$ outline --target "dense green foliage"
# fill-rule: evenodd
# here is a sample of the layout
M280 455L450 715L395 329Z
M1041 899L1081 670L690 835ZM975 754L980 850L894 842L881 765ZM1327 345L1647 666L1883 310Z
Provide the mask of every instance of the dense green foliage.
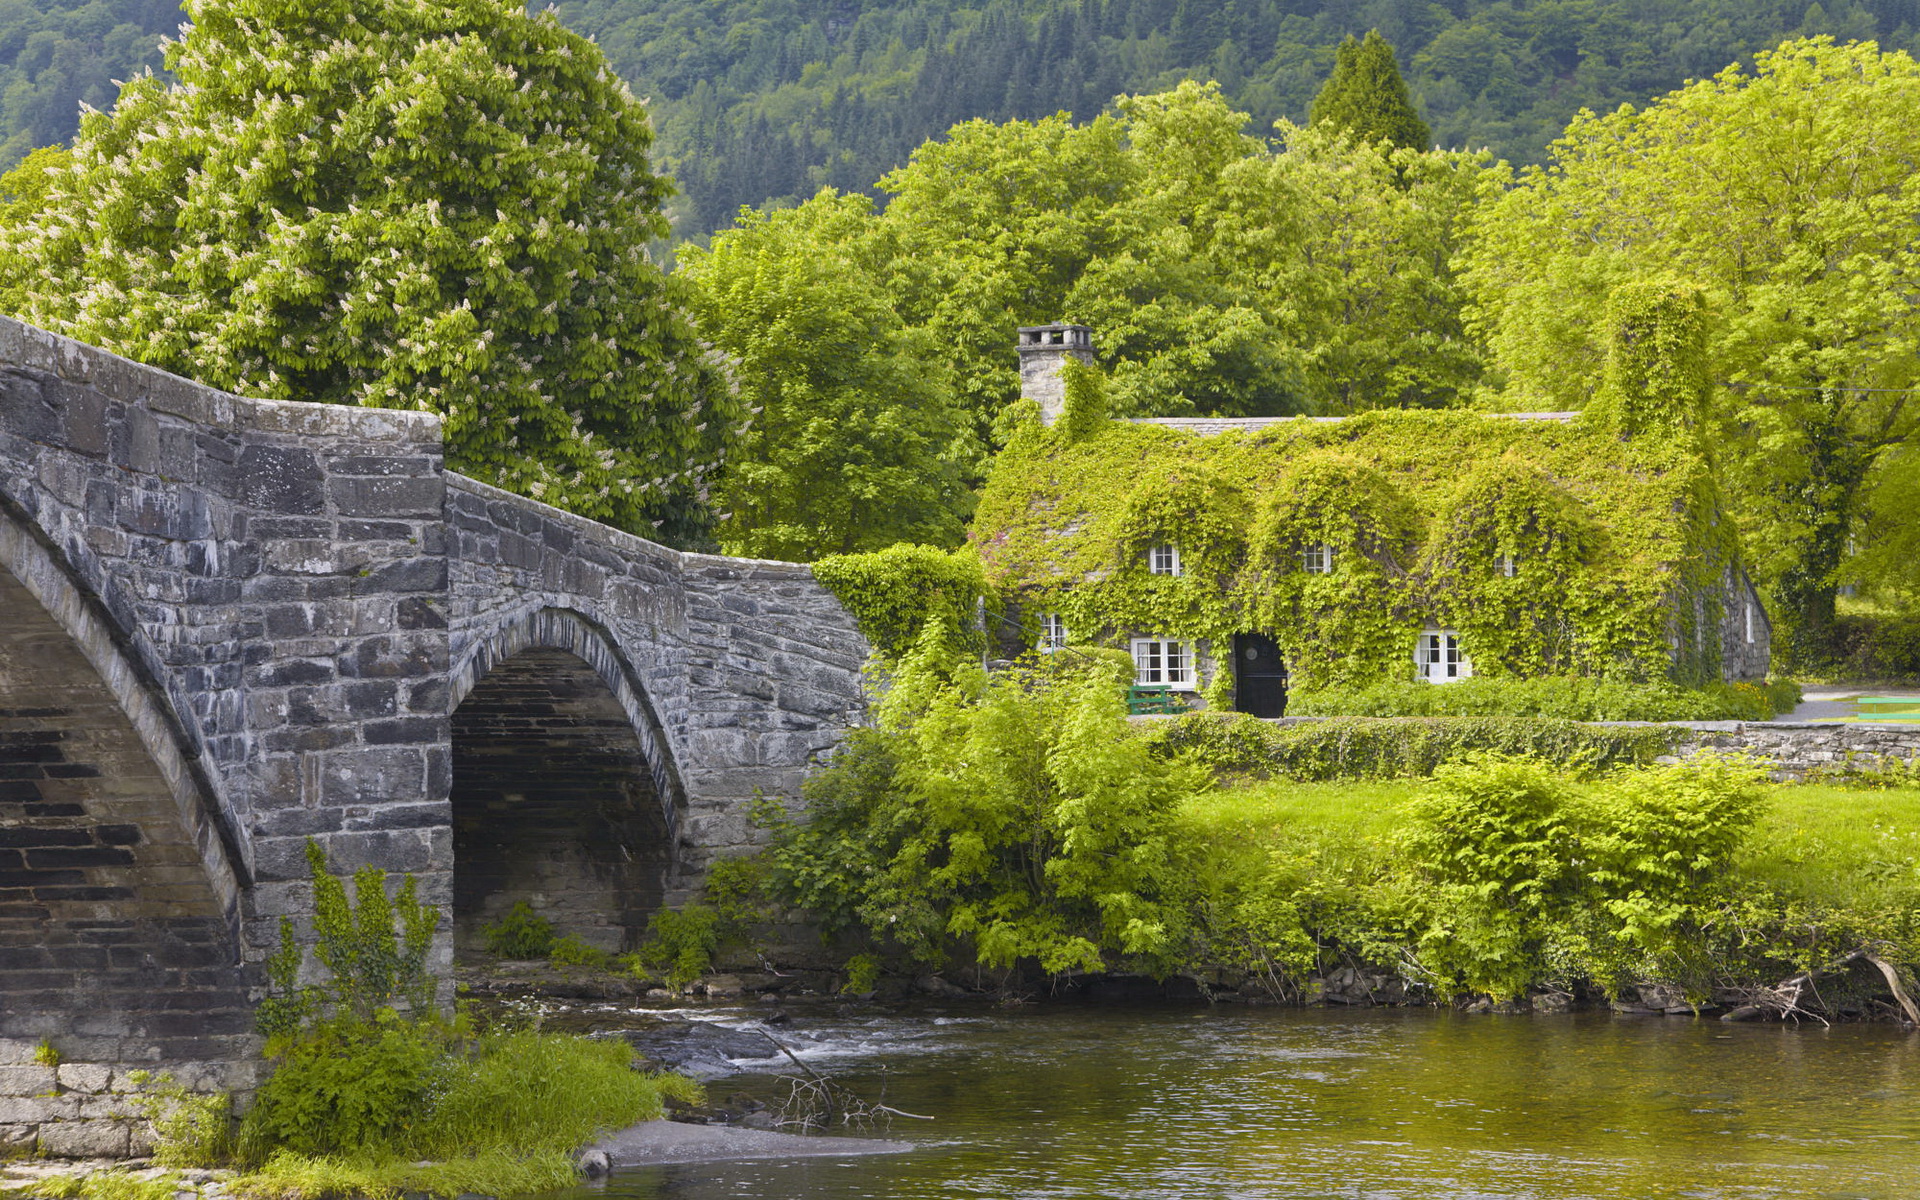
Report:
M894 266L882 243L856 235L871 219L866 198L846 195L792 211L752 216L714 241L711 251L683 249L681 274L690 281L701 332L732 358L741 396L751 411L717 491L718 537L727 553L805 561L824 554L874 550L902 541L955 546L973 501L962 476L978 457L971 421L958 408L944 361L927 328L909 328L886 300L885 279Z
M1424 151L1432 145L1430 129L1414 107L1390 45L1374 29L1362 41L1349 36L1336 48L1334 68L1309 110L1308 124L1325 124L1362 142L1385 141L1396 147Z
M253 1171L238 1189L285 1196L390 1195L409 1188L449 1196L482 1187L504 1193L552 1190L575 1182L572 1153L604 1131L661 1115L663 1091L688 1095L688 1081L636 1072L630 1049L622 1043L509 1029L476 1035L464 1016L449 1021L436 1003L437 979L426 969L426 954L439 913L417 902L415 881L405 876L389 896L385 873L371 866L354 873L352 893L331 871L322 848L309 841L308 856L315 905L311 953L321 981L301 985L303 953L289 921L282 921L280 950L269 960L270 990L258 1014L274 1067L242 1121L234 1151ZM545 923L518 908L500 925L522 950ZM197 1109L160 1091L164 1119L191 1124Z
M933 547L898 544L879 551L826 557L814 563L814 576L847 607L880 657L887 661L905 654L930 628L947 645L962 646L978 644L977 610L987 591L978 557L969 549L950 552Z
M1309 976L1348 962L1388 969L1429 997L1593 988L1613 996L1638 983L1672 984L1700 998L1717 986L1764 984L1867 942L1910 970L1920 959L1920 848L1904 821L1915 792L1876 792L1858 814L1829 789L1805 804L1764 785L1764 764L1737 756L1699 755L1678 766L1641 765L1665 748L1667 730L1590 728L1554 721L1328 722L1285 732L1247 719L1183 718L1146 735L1125 722L1113 678L1054 661L1025 675L994 678L920 654L901 665L876 726L809 784L812 822L783 829L773 854L775 886L834 930L862 934L876 951L920 965L1166 972L1241 967L1296 996ZM1251 775L1282 761L1310 776L1428 774L1421 785L1274 783L1213 786L1202 769ZM1852 891L1821 883L1815 865L1847 861L1861 851L1877 865L1848 868ZM1340 738L1373 743L1372 752L1335 757ZM1528 751L1526 758L1472 748L1478 743Z
M1836 587L1861 568L1876 568L1910 593L1915 563L1869 552L1850 573L1845 560L1849 537L1907 541L1914 505L1907 459L1920 416L1906 391L1920 383L1919 201L1908 165L1920 152L1920 66L1904 53L1812 39L1761 54L1751 72L1732 67L1640 109L1578 117L1554 148L1551 168L1529 172L1482 213L1465 263L1479 326L1517 393L1550 408L1580 407L1619 374L1598 369L1622 325L1607 313L1614 288L1673 275L1702 290L1713 320L1686 317L1686 301L1675 300L1664 321L1693 321L1705 343L1703 365L1665 380L1670 405L1702 409L1760 582L1773 589L1778 651L1803 670L1833 655ZM1700 397L1704 377L1720 386L1709 409Z
M1880 38L1905 49L1920 30L1920 10L1909 0L1750 0L1670 0L1653 6L1642 0L1457 0L1449 4L1335 3L1325 0L1240 0L1232 5L1161 0L880 0L823 8L766 0L565 0L559 11L570 26L595 36L616 66L656 106L666 161L687 193L675 225L695 236L724 225L740 206L803 199L825 184L845 190L865 189L927 140L966 120L1036 119L1062 110L1089 121L1121 93L1163 90L1183 79L1218 80L1234 106L1251 112L1258 131L1283 118L1301 122L1331 71L1337 43L1375 28L1397 49L1416 103L1445 147L1489 147L1508 160L1532 163L1581 107L1604 111L1680 86L1797 33Z
M809 821L784 829L775 871L788 893L832 930L864 930L920 960L939 963L958 951L1000 968L1035 958L1047 972L1098 969L1111 953L1168 968L1178 960L1188 935L1183 911L1169 899L1180 847L1168 826L1173 809L1200 781L1195 771L1154 758L1126 729L1119 681L1110 663L1058 655L1030 671L989 677L976 665L949 665L943 647L931 641L900 664L878 708L876 728L856 732L831 768L808 781Z
M1361 688L1293 692L1289 698L1287 716L1438 717L1540 717L1572 721L1766 721L1798 704L1800 688L1791 682L1708 684L1684 688L1665 681L1635 682L1600 678L1539 676L1530 678L1471 677L1438 687L1422 682L1392 681Z
M1576 771L1649 762L1673 747L1673 729L1601 727L1563 718L1486 715L1447 718L1355 717L1284 726L1237 713L1191 713L1157 725L1147 735L1157 755L1184 755L1222 779L1277 777L1300 781L1422 778L1465 754L1484 752L1524 757Z
M0 228L0 307L33 323L247 395L421 409L445 415L450 463L482 479L633 530L696 538L710 473L742 413L728 380L682 316L679 288L648 259L647 243L667 231L658 207L671 188L648 168L648 117L588 40L507 0L326 0L295 12L264 0L195 0L192 25L166 52L177 86L143 75L126 84L112 113L89 116L74 141L70 168L45 186L33 212Z
M9 168L34 149L64 142L72 136L83 105L104 109L111 106L120 81L161 65L160 36L172 33L183 17L176 0L16 0L0 8L0 168Z
M526 960L546 957L554 945L555 932L551 922L534 911L528 902L521 900L516 902L500 920L483 928L482 935L489 952L502 958Z
M1335 424L1297 421L1204 437L1123 422L1073 441L1033 424L1023 427L997 462L975 520L975 539L992 585L1020 595L1025 609L1060 613L1075 644L1103 645L1140 632L1228 645L1234 632L1270 631L1300 689L1351 688L1413 678L1415 638L1438 617L1452 622L1478 676L1521 677L1551 673L1699 683L1720 678L1719 581L1735 550L1716 517L1708 464L1688 440L1656 435L1623 440L1601 422L1512 421L1473 413L1373 412ZM1181 549L1181 575L1152 574L1144 548L1170 542ZM1231 673L1209 666L1209 698L1224 701ZM1306 570L1305 553L1316 545L1332 552L1329 571ZM1701 605L1669 605L1674 596L1698 596Z
M1019 390L1015 327L1069 320L1093 326L1111 415L1342 413L1381 407L1451 405L1480 380L1481 357L1464 334L1452 264L1464 223L1491 177L1481 156L1356 144L1327 130L1284 127L1279 145L1257 136L1212 86L1186 84L1170 92L1121 98L1117 113L1078 126L1064 116L1001 124L973 120L916 149L911 162L881 182L892 199L882 212L828 190L789 213L753 216L740 237L716 242L714 257L693 255L694 277L742 309L823 320L822 303L854 301L840 285L801 286L819 270L841 271L873 294L838 321L874 336L866 368L839 360L833 349L800 347L783 328L760 335L746 324L725 335L753 355L793 346L788 357L769 357L767 390L793 394L793 403L837 412L835 390L859 377L875 397L847 414L845 455L869 454L860 423L907 394L935 403L949 386L977 439L999 445ZM917 393L907 390L891 360L909 347L923 356ZM947 459L966 460L973 441L957 437L940 450ZM808 477L791 471L775 490L798 486ZM759 457L775 462L800 452L774 448Z

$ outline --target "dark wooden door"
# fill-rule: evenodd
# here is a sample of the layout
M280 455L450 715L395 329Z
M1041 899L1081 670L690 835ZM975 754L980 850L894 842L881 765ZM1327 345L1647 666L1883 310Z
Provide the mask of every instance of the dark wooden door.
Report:
M1287 673L1278 645L1263 633L1236 634L1234 642L1235 684L1235 709L1261 718L1284 716L1287 699Z

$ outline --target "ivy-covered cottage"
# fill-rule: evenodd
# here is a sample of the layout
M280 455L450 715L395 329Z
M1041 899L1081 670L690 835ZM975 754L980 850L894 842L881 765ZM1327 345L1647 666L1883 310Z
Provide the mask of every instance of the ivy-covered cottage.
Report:
M1019 331L1026 421L993 468L973 530L991 584L1018 602L1028 634L1045 650L1080 643L1129 648L1138 683L1200 693L1210 706L1279 716L1290 686L1314 689L1413 678L1442 684L1470 675L1596 675L1697 683L1764 678L1771 627L1742 563L1736 537L1691 426L1704 385L1687 379L1688 364L1617 349L1601 399L1584 414L1382 410L1348 418L1108 419L1087 326L1053 325Z

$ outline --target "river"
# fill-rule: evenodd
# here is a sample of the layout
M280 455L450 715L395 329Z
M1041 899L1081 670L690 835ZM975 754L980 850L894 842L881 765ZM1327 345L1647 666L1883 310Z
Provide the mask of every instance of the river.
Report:
M806 1060L852 1088L934 1121L895 1120L888 1134L919 1144L911 1155L647 1168L619 1172L606 1185L563 1194L565 1200L827 1200L935 1198L1226 1197L1263 1200L1616 1200L1676 1197L1910 1200L1920 1196L1920 1036L1882 1025L1784 1026L1608 1014L1473 1016L1430 1010L1099 1008L1036 1006L1013 1010L957 1008L890 1015L796 1012L792 1028L821 1039ZM783 1092L779 1079L751 1072L714 1084L715 1095L742 1089L771 1100ZM745 1023L766 1009L700 1013L726 1023Z

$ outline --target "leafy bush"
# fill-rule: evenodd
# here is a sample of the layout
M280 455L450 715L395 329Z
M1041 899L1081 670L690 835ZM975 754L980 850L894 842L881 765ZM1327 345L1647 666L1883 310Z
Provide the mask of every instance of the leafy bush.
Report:
M606 969L613 964L613 956L607 952L591 945L571 934L554 940L548 958L555 966Z
M516 902L500 921L483 927L482 934L490 953L505 959L529 960L547 957L553 951L555 932L551 922L535 913L528 903L523 900Z
M638 951L639 960L646 966L663 970L669 987L684 987L711 970L714 955L720 945L720 919L714 908L699 904L690 904L680 909L660 909L649 920L647 936Z
M969 547L950 552L928 546L901 544L878 551L828 556L818 559L812 567L815 578L852 611L863 633L883 659L891 660L911 649L930 621L937 624L957 649L978 648L974 609L988 590L979 558Z
M225 1093L195 1094L179 1084L171 1075L134 1071L127 1078L140 1090L130 1099L134 1109L149 1121L154 1135L154 1160L163 1167L208 1168L223 1164L232 1148L231 1096Z
M425 951L437 914L416 904L412 878L405 878L389 901L380 871L356 872L353 896L327 870L325 855L310 844L309 857L316 900L314 956L330 973L323 984L296 987L302 956L289 922L282 924L282 945L270 963L273 1035L268 1046L277 1063L240 1128L237 1151L259 1170L235 1186L240 1193L297 1196L352 1194L386 1197L408 1189L438 1193L551 1191L574 1181L570 1153L604 1130L660 1115L662 1091L686 1092L696 1084L636 1072L625 1044L529 1031L474 1037L464 1018L445 1020L432 1003L436 981L425 971ZM185 1107L187 1100L162 1090L159 1119L179 1124L180 1142L212 1133L206 1113ZM560 954L605 962L606 956L568 937L553 945Z
M1830 668L1840 677L1856 680L1883 680L1888 681L1920 679L1920 613L1876 615L1859 613L1842 615L1836 620L1834 638L1837 649L1837 660Z
M778 886L832 929L855 927L919 962L940 963L957 954L1003 968L1030 957L1050 972L1098 968L1111 953L1163 970L1185 944L1185 908L1169 901L1171 812L1200 782L1197 773L1151 756L1125 720L1123 697L1105 660L1066 655L989 678L976 664L953 662L931 634L901 663L878 708L878 728L862 731L807 786L809 821L782 829L772 854Z
M1542 717L1573 721L1646 721L1767 720L1799 703L1799 688L1789 681L1719 684L1690 689L1666 682L1638 683L1572 676L1523 679L1474 677L1439 686L1417 681L1388 682L1357 689L1326 689L1296 692L1289 697L1288 716L1449 717Z
M243 1155L250 1161L263 1161L271 1150L283 1149L304 1155L365 1155L397 1152L410 1126L426 1117L437 1087L443 1086L451 1066L446 1040L427 1024L406 1022L388 1013L371 1027L344 1017L322 1023L282 1047L274 1072L262 1086L241 1127L240 1142Z
M1526 756L1565 767L1593 769L1648 762L1669 749L1674 734L1666 729L1605 727L1553 719L1465 718L1347 718L1283 726L1238 713L1193 713L1156 725L1149 736L1157 755L1185 755L1220 776L1280 776L1300 780L1426 777L1447 761L1476 750Z

